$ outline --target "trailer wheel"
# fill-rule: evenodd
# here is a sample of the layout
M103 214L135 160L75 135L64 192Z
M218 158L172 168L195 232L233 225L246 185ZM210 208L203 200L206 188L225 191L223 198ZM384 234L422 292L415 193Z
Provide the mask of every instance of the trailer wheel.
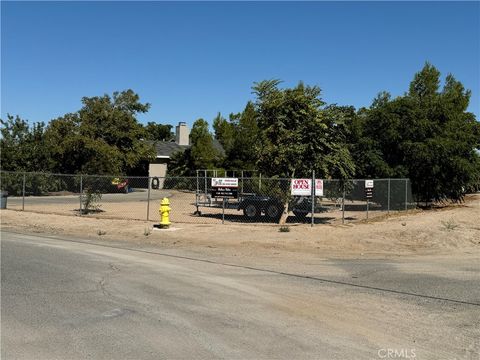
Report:
M159 189L159 178L157 177L153 177L151 181L151 188L154 189Z
M277 220L281 216L282 210L280 206L276 204L269 204L266 209L265 214L266 212L267 217L273 220Z
M249 220L253 220L258 216L260 215L260 212L258 208L253 204L248 204L243 210L244 216L248 218Z

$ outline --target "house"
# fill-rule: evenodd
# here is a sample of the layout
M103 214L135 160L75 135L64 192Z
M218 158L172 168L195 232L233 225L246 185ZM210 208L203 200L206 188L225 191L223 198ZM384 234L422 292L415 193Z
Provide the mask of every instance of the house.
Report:
M190 143L189 139L190 131L186 123L180 121L175 130L175 141L158 141L154 143L156 151L156 158L154 162L149 164L149 177L154 177L163 178L166 176L167 168L170 158L174 153L178 151L182 151L190 147Z
M156 157L155 161L149 164L149 177L158 177L160 180L160 188L163 184L163 178L165 178L167 171L167 167L171 157L175 152L184 150L190 147L190 130L185 122L179 122L175 130L175 141L158 141L154 143L156 151ZM213 146L223 154L225 153L222 146L217 139L213 139Z

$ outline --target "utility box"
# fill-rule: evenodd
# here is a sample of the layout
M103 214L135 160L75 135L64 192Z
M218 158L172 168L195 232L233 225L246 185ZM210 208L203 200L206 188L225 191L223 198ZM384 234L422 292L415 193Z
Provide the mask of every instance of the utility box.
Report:
M0 209L6 209L7 205L7 202L8 192L4 191L0 191Z

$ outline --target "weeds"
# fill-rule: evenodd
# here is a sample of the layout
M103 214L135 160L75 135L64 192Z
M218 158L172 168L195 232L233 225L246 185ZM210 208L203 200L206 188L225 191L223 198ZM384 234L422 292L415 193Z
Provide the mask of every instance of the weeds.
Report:
M97 235L101 236L106 234L106 231L101 230L97 230Z
M441 221L442 224L444 229L448 231L454 230L455 229L459 227L459 225L452 219L450 219L446 221Z
M279 228L279 232L290 232L290 227L286 226L282 226Z
M145 236L149 236L151 233L152 232L150 228L144 228L144 232L143 235Z

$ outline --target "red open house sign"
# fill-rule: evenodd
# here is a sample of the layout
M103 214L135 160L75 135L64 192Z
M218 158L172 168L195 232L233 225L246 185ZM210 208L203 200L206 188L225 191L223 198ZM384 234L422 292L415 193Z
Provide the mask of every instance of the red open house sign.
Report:
M291 194L295 196L311 196L312 192L312 186L311 188L312 180L310 179L292 179L291 188ZM315 182L315 196L323 196L323 180L317 179Z

